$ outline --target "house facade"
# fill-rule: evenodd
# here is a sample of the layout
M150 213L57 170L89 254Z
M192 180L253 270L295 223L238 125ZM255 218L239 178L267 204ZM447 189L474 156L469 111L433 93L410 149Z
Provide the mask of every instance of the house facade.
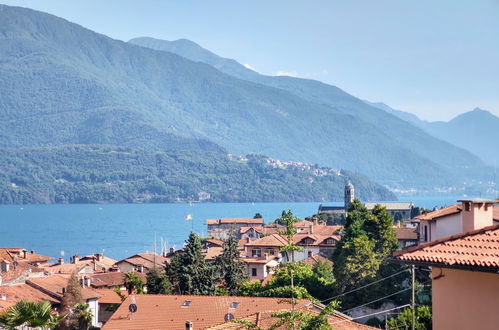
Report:
M265 221L261 218L253 219L255 218L222 218L220 219L210 219L206 220L206 223L208 232L208 236L221 240L225 240L232 234L239 239L241 238L241 227L262 227Z

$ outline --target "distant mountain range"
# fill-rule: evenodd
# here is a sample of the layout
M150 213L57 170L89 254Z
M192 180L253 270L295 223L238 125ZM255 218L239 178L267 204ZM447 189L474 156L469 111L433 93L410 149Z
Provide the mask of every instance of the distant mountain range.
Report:
M244 155L259 154L282 160L315 163L320 166L360 172L389 187L403 189L413 188L424 189L459 186L465 181L480 180L485 166L479 158L467 151L435 137L424 130L346 93L337 87L306 79L264 76L248 69L233 60L224 59L187 40L171 42L140 38L127 43L115 40L51 15L18 7L2 6L0 18L0 146L17 165L27 169L36 167L31 158L12 154L14 148L27 148L40 155L53 152L51 148L65 148L76 145L106 145L113 148L130 148L132 154L138 155L144 150L154 153L204 155L208 162L213 153L226 157L227 153ZM64 161L76 164L79 153L70 148L64 151ZM380 195L388 196L386 189L373 185ZM222 174L212 167L214 176ZM1 161L0 166L15 166ZM197 168L193 159L190 169ZM19 175L15 170L9 175ZM151 169L157 166L149 163Z
M459 115L447 122L441 121L430 122L419 119L416 115L392 108L383 103L374 103L365 101L366 103L388 112L426 131L436 137L463 148L474 154L490 165L495 166L499 166L499 118L488 111L478 108Z

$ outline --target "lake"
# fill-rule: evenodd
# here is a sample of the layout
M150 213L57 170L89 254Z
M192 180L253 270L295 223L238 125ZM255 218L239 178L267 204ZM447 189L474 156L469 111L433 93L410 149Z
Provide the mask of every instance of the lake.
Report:
M118 260L139 252L154 251L154 240L156 235L157 251L161 249L161 237L165 241L163 245L181 247L192 228L200 235L207 235L205 220L209 218L236 217L252 217L259 211L267 221L276 219L283 210L291 209L296 216L303 218L316 212L320 203L219 203L183 204L92 204L48 205L0 205L0 247L23 247L41 254L57 258L63 253L66 260L74 254L86 255L101 252L110 257ZM430 208L454 203L459 197L439 196L435 197L400 197L399 201L413 201L415 205ZM192 220L187 221L183 219L188 214L192 214ZM323 203L327 205L342 205L342 203Z

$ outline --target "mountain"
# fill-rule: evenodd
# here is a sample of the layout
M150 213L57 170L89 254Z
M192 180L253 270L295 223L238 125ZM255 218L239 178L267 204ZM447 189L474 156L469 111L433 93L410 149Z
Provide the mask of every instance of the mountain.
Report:
M137 148L94 145L78 145L72 146L25 148L0 148L0 158L3 164L0 168L0 204L45 203L149 202L174 202L183 201L238 202L257 201L274 202L342 200L345 181L352 181L363 200L395 200L395 196L385 188L358 174L305 164L283 164L265 157L253 155L237 157L216 152L194 153L187 151L163 152Z
M496 167L499 163L499 156L497 144L499 140L499 118L488 111L478 108L457 116L449 121L439 121L431 122L422 120L410 113L394 109L385 104L380 102L376 103L365 101L367 103L394 115L426 131L432 135L438 138L465 149L482 159L486 163Z
M146 149L152 152L169 152L188 151L194 153L210 152L240 154L263 154L275 159L306 162L363 173L372 179L392 187L433 187L450 186L469 178L462 175L462 169L479 169L484 165L478 158L463 150L438 139L394 116L373 107L335 87L315 81L288 77L268 77L250 72L246 76L256 76L253 80L220 71L235 65L216 68L208 64L194 61L170 52L152 49L115 40L54 16L23 8L3 6L0 12L0 128L0 148L33 147L39 148L81 144L97 144Z
M480 171L483 165L477 157L462 149L434 137L418 127L407 123L407 118L378 109L378 105L368 104L336 87L312 80L282 76L278 77L261 75L230 59L223 58L186 39L171 41L162 40L146 37L131 39L129 43L157 50L172 52L194 61L208 64L221 71L234 77L289 92L309 102L311 107L324 106L336 112L332 119L330 113L317 110L309 111L310 119L317 115L322 124L314 125L317 132L327 131L333 145L327 148L328 152L333 152L337 157L324 156L313 161L332 163L359 171L391 187L400 187L419 186L423 183L446 184L451 185L463 179L461 173L464 168ZM338 120L342 114L351 117L346 121Z

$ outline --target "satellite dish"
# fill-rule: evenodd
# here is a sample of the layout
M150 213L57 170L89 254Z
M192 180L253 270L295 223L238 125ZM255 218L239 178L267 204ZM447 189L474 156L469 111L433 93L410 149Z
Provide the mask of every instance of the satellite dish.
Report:
M133 313L137 312L137 305L135 304L130 304L129 306L129 310L132 314Z
M227 323L228 322L234 319L234 315L230 313L226 313L228 314L225 314L224 319Z

